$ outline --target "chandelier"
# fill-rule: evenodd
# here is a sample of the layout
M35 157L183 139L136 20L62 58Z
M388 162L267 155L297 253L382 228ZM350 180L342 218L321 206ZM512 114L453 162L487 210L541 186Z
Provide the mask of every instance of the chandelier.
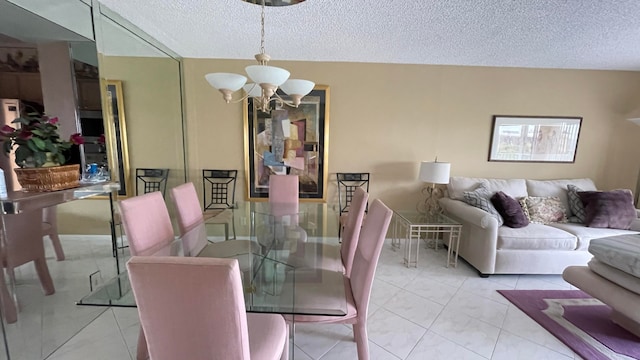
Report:
M290 72L285 69L268 65L270 57L265 51L265 1L262 0L261 9L261 40L260 53L254 56L259 65L252 65L245 68L246 73L253 83L247 83L247 77L238 74L228 73L209 73L204 76L210 85L221 92L226 103L237 103L249 97L254 98L254 103L259 111L267 112L271 111L271 103L274 102L280 106L286 105L297 108L303 97L312 91L315 84L311 81L300 79L289 79ZM233 100L232 94L242 88L246 94L238 100ZM291 100L284 100L277 92L278 88L288 95Z

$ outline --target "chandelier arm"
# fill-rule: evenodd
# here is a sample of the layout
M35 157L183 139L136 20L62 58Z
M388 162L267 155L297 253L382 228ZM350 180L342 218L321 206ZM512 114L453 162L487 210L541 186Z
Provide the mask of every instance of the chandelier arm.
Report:
M249 97L249 96L250 95L246 94L239 99L233 100L231 100L227 103L234 104L239 103L243 101Z
M291 107L297 108L297 107L294 102L283 99L279 94L275 93L273 97L272 96L271 101L276 101L280 106L285 105Z

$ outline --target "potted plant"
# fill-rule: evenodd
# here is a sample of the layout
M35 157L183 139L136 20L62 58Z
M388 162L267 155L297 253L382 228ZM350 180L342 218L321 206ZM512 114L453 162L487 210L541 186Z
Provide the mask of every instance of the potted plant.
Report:
M58 118L32 113L16 119L11 123L19 125L15 127L4 125L0 130L0 142L2 142L4 153L8 156L13 150L15 154L15 162L20 168L14 170L18 176L18 180L25 190L40 191L50 191L79 186L79 164L62 166L67 162L67 152L74 144L79 145L85 142L79 133L72 134L69 140L62 140L59 133Z

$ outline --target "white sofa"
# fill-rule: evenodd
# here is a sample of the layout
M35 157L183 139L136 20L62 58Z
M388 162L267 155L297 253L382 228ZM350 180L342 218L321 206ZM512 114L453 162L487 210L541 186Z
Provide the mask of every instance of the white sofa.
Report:
M640 233L640 219L635 219L630 230L588 227L578 223L554 223L545 225L533 223L521 228L513 228L498 225L498 220L487 212L463 202L463 192L475 190L481 183L492 192L502 191L513 198L532 196L542 197L557 196L566 208L568 217L572 217L567 196L567 185L572 184L586 191L596 190L595 184L589 179L537 180L515 179L495 179L460 177L452 177L447 187L447 195L438 201L446 214L461 221L463 225L458 254L479 271L480 276L485 277L491 274L561 274L566 267L574 265L585 265L593 256L587 251L590 239L626 234Z

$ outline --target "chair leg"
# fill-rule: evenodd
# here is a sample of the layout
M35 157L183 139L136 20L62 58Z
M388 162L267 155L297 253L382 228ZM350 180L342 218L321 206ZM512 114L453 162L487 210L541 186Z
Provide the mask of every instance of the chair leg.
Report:
M136 356L136 360L145 360L149 359L148 349L146 339L145 333L144 332L142 326L140 328L137 346Z
M37 274L39 278L44 291L45 295L50 295L55 293L55 288L47 266L45 258L39 258L34 260L35 265Z
M7 324L11 324L17 322L17 312L16 305L6 286L5 280L0 279L0 292L1 300L3 308L3 314L7 323Z
M366 323L359 322L353 325L354 336L356 343L357 347L358 359L361 360L369 360L368 333L367 335Z
M225 240L229 240L230 239L229 236L229 224L227 223L224 224L225 232Z
M49 239L50 237L55 252L57 261L61 261L65 260L65 256L64 251L61 244L60 239L57 233L51 233L53 234L49 234Z

